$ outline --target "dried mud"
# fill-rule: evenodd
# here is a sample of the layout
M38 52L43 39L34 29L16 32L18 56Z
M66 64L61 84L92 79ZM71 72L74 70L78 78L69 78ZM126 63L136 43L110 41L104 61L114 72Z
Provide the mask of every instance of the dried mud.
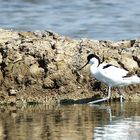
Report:
M9 103L14 103L18 104L29 103L42 103L46 104L63 102L64 103L70 102L75 103L85 103L94 99L101 97L106 96L106 92L107 86L99 82L90 75L89 70L89 65L79 72L78 69L86 63L86 59L88 54L93 53L97 54L103 60L112 64L123 67L134 73L140 74L140 39L132 40L125 40L116 42L112 41L93 40L85 39L81 39L77 40L67 37L59 35L50 31L39 32L19 32L17 31L0 29L0 95L0 104ZM140 85L133 85L123 88L123 92L126 100L140 101ZM113 89L113 100L118 99L117 89Z

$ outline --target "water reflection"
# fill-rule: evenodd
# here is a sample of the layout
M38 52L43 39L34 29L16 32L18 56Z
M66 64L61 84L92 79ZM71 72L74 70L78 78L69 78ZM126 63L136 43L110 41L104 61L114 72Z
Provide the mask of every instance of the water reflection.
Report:
M100 139L109 140L116 138L116 139L121 138L125 139L130 138L135 140L140 139L140 109L139 111L140 103L125 103L123 107L118 103L108 105L106 104L90 106L86 105L76 105L54 106L55 107L49 106L37 106L15 107L5 107L1 106L0 109L1 114L0 115L0 140L5 140L3 139L12 140L23 140L27 139L34 140L80 140Z
M125 114L124 111L125 111L123 105L120 105L120 111L119 115L115 116L112 115L112 109L110 107L108 108L107 109L109 115L110 123L108 123L108 124L95 127L94 130L93 135L94 133L94 139L113 140L116 140L121 139L126 140L130 139L131 140L133 139L138 140L140 139L140 116L137 116L137 115L125 117L124 114Z

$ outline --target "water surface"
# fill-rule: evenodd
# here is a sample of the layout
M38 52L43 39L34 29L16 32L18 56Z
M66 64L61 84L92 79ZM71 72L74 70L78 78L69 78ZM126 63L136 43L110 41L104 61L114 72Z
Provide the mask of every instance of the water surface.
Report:
M91 139L98 140L116 140L120 139L127 140L140 140L140 103L130 103L126 102L122 107L119 103L108 104L104 104L91 106L87 105L72 105L50 106L37 106L15 107L16 106L10 107L5 107L1 106L0 109L1 113L0 114L0 140L93 140Z
M0 28L7 28L21 30L52 30L61 34L69 36L75 38L83 38L102 39L115 40L128 39L132 39L140 37L140 30L139 32L140 26L140 0L120 0L122 1L116 0L70 0L72 1L66 0L0 0Z

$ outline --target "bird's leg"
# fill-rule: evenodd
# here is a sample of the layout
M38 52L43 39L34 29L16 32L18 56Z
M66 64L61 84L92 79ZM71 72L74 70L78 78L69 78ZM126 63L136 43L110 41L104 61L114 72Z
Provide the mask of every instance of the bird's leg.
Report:
M88 103L88 104L92 104L97 103L104 101L109 100L111 96L111 87L109 85L108 93L108 97L101 99L89 102Z
M118 92L120 96L120 102L122 103L124 98L122 93L119 87L118 89L117 87L118 91Z

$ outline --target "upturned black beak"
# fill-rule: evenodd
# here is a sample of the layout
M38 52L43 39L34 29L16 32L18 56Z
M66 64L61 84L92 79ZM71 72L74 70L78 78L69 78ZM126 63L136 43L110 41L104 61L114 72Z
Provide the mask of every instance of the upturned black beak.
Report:
M82 69L90 62L88 62L83 66L77 71L83 70Z

